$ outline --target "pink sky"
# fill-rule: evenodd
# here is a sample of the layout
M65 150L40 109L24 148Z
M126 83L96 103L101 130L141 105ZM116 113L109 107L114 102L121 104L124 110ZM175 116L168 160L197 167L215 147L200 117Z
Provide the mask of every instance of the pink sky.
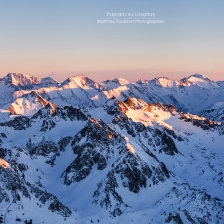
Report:
M213 80L224 80L224 28L224 1L198 1L192 0L180 2L176 0L168 1L153 1L143 0L140 5L139 1L115 0L107 2L97 0L93 1L88 0L76 2L72 1L47 1L39 0L34 2L12 0L12 1L3 1L0 10L0 27L1 31L0 40L0 77L4 77L8 73L14 72L41 77L52 76L60 81L77 74L83 74L97 81L121 77L131 81L137 80L141 78L150 79L163 76L176 80L195 74L200 74ZM146 9L155 14L157 18L165 20L164 24L147 25L143 24L113 24L98 24L96 20L107 17L107 12L145 12Z

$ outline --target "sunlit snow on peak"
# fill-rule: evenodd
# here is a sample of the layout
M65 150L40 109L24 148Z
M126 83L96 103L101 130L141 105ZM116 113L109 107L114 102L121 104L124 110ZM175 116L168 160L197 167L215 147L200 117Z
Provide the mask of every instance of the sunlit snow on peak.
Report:
M195 74L195 75L190 76L187 78L181 80L187 80L193 84L196 85L200 86L200 87L209 89L210 88L219 88L219 85L217 84L213 81L199 74Z

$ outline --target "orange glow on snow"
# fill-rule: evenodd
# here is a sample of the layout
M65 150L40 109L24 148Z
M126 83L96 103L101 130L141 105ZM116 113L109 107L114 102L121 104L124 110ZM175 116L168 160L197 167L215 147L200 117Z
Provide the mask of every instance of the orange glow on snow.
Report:
M9 163L8 163L3 159L0 158L0 166L2 166L4 168L8 168L10 166Z

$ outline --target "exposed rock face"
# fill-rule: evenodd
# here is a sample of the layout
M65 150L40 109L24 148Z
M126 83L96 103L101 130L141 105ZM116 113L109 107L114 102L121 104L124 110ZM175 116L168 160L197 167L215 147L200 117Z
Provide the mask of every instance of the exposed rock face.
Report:
M39 207L44 206L45 204L49 206L48 209L61 215L66 217L71 215L70 209L63 205L61 203L57 198L57 197L47 192L40 189L34 185L30 184L24 177L24 173L26 169L26 165L22 164L17 164L16 161L12 161L10 168L7 162L0 160L2 166L0 166L0 181L4 184L4 188L0 187L0 203L4 202L9 203L13 203L18 205L20 209L23 207L22 198L27 198L30 200L34 197L39 200ZM6 166L8 167L3 167Z
M42 205L49 204L48 209L49 210L52 212L56 212L58 214L64 216L62 217L67 217L71 216L72 213L69 208L68 208L61 203L58 199L58 198L51 194L43 191L32 185L28 183L27 183L30 188L30 192L35 195L36 198L39 199L40 203L44 204Z
M95 165L98 171L110 168L104 180L98 183L98 188L93 195L94 199L93 203L100 203L101 206L107 208L113 216L122 215L121 208L124 204L122 198L119 194L116 189L119 188L118 180L121 181L122 186L130 191L130 192L137 193L143 188L147 188L150 183L155 185L166 180L169 176L169 172L164 164L159 162L149 149L145 148L144 155L154 162L151 163L146 163L142 157L138 155L127 140L127 139L122 136L109 127L102 121L91 118L84 128L75 136L72 142L73 152L77 156L71 164L67 168L62 175L65 184L70 185L74 183L77 183L90 176ZM109 133L112 137L108 138Z
M71 140L73 138L69 136L67 137L65 137L61 139L58 143L60 150L61 151L65 151L65 149Z
M165 222L168 223L172 223L170 222L177 224L184 224L182 220L181 219L180 215L178 213L174 214L170 213L168 217Z
M178 153L178 151L174 142L171 137L169 137L166 133L162 133L161 131L157 129L155 132L155 133L157 137L157 139L161 139L161 144L162 146L160 150L159 151L159 152L163 152L162 151L168 155L175 155L173 154Z
M10 113L10 115L17 115L17 114L13 106L11 104L9 108L8 109L8 110Z
M194 116L185 115L185 114L181 112L180 115L181 115L180 119L185 121L186 122L190 122L195 126L202 128L204 130L206 130L217 128L220 126L220 123L212 121L213 120L204 119L200 119L194 118Z
M127 188L131 191L135 193L139 192L142 187L146 188L147 184L147 180L152 177L152 171L150 168L148 164L144 163L140 165L139 162L140 158L139 157L129 153L128 156L115 166L115 172L120 175L120 176L122 180L122 185ZM165 180L165 176L163 172L161 172L159 177L155 175L155 179L153 179L153 183L157 183L158 182L154 180L158 180L163 181Z
M99 204L109 210L112 217L120 216L122 213L122 207L124 207L124 203L122 199L121 195L119 195L116 190L116 188L120 187L118 185L113 171L108 173L106 179L97 184L98 188L94 193L93 198L94 198L93 203L98 204ZM115 207L113 201L115 201Z
M28 117L24 116L19 116L21 117L15 117L14 120L9 121L4 123L0 123L0 126L5 126L12 127L16 130L27 130L25 129L30 127L30 119Z
M43 139L40 143L36 144L32 144L31 140L27 143L27 147L26 147L29 152L29 153L31 157L35 156L39 156L46 157L48 158L46 162L47 163L49 163L52 167L54 164L54 162L57 156L60 156L59 149L55 143L51 141L45 141L45 139ZM51 155L53 156L50 156Z
M180 203L184 205L185 206L180 206L180 204L172 205L179 212L170 213L164 222L169 223L183 223L179 213L184 213L190 223L211 223L212 221L212 215L214 211L214 209L218 203L221 209L220 211L224 211L224 206L222 205L221 204L219 200L213 198L203 190L199 190L189 187L191 186L187 183L183 183L180 185L176 185L176 187L174 187L172 192L171 192L167 195L167 199L164 201L159 201L159 203L157 204L166 203L166 200L171 200L169 199L177 198L179 202ZM218 224L223 219L222 216L223 216L220 212L217 215L219 218ZM191 199L190 201L186 202L186 197L190 197Z

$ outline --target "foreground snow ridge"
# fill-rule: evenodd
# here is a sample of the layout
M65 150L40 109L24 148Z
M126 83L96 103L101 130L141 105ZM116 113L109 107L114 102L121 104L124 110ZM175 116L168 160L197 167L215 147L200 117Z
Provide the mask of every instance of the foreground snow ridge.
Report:
M141 80L131 83L124 79L118 78L98 83L83 75L72 76L61 83L49 77L40 79L36 77L15 73L11 73L0 80L0 222L9 223L85 223L224 223L224 217L224 141L224 88L223 81L215 82L198 74L176 81L164 77L151 80Z

